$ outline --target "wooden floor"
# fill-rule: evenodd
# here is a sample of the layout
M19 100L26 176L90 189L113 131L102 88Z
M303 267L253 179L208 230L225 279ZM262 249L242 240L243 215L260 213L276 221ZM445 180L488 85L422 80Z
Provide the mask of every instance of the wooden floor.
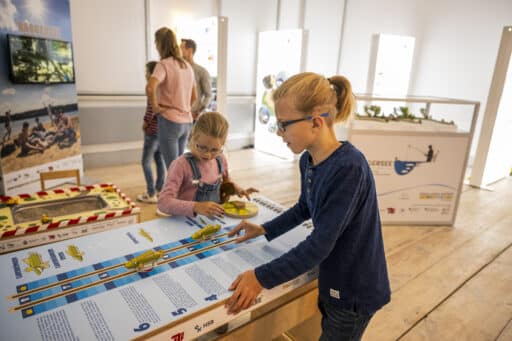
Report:
M392 290L392 301L372 318L363 340L512 340L512 177L495 184L493 192L464 187L457 217L454 227L403 226L384 226L383 230L388 267ZM281 159L249 149L229 153L231 177L243 187L257 187L262 194L285 206L290 206L297 199L299 191L298 163ZM132 200L145 189L141 165L133 165L85 170L86 178L117 184ZM319 314L278 338L281 340L318 340L319 332ZM156 218L154 205L141 204L142 211L141 222Z

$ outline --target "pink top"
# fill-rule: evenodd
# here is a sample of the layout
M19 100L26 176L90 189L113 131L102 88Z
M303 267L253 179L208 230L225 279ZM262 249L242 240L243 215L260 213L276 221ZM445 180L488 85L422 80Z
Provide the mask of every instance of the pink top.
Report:
M184 155L182 155L172 162L168 170L168 174L163 188L158 199L158 209L164 213L173 215L190 216L194 216L193 208L195 201L193 201L195 197L197 189L196 185L192 185L193 176L193 172L189 162ZM201 181L210 184L214 184L219 177L219 169L216 158L207 161L201 160L196 160L201 176ZM224 179L229 177L227 160L222 153L221 155L224 166Z
M171 56L158 62L152 74L159 82L159 104L162 108L161 115L168 120L178 123L192 123L191 107L191 103L192 90L195 85L195 78L193 70L189 63L186 62L186 68L181 68L179 62Z

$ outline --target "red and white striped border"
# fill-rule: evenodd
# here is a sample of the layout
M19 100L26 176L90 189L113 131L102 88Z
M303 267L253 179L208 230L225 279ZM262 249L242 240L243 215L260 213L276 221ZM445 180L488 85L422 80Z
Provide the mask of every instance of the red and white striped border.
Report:
M45 191L37 192L36 195L41 196L45 196L51 194L51 193L60 194L68 192L78 192L84 190L90 190L100 188L112 187L122 199L126 201L130 207L122 211L118 210L103 214L86 217L82 217L74 219L70 219L65 221L32 226L24 228L18 227L0 234L0 239L17 236L59 228L75 225L110 219L131 214L138 214L141 210L131 200L114 185L109 183L104 184L99 184L73 187L64 189L57 189L49 191ZM11 197L9 196L1 196L0 201L4 203L9 200L17 198L24 199L34 196L29 194L19 194L21 195Z

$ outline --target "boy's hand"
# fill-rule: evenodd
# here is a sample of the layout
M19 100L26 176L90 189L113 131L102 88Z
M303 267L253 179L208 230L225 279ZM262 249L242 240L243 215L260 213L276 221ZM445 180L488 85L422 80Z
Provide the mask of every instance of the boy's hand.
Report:
M199 214L207 216L210 218L215 216L218 217L222 217L224 213L224 209L221 205L211 201L207 201L209 202L195 202L193 209L196 214Z
M258 236L262 235L266 233L265 229L260 225L255 224L250 222L246 220L243 220L226 235L229 237L236 235L234 234L239 235L242 230L245 232L244 235L236 239L236 242L239 243Z
M147 122L143 122L143 124L142 129L144 133L146 133L148 126Z
M229 290L234 291L233 295L226 300L225 306L228 310L228 314L236 314L242 310L248 308L255 303L257 296L259 295L263 288L257 278L254 270L249 270L239 275L231 285Z

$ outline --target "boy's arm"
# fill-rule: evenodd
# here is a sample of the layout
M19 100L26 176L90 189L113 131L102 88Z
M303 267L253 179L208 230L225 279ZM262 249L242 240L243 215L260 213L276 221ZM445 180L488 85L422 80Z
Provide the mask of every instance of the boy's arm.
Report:
M338 172L331 184L337 186L331 186L325 196L322 206L316 216L314 229L310 235L303 241L286 253L270 262L255 268L256 277L263 287L270 288L290 280L320 264L330 254L339 238L356 212L358 203L367 190L366 181L366 176L360 167L354 166L342 172ZM263 224L268 236L271 231ZM275 222L279 217L270 222Z

